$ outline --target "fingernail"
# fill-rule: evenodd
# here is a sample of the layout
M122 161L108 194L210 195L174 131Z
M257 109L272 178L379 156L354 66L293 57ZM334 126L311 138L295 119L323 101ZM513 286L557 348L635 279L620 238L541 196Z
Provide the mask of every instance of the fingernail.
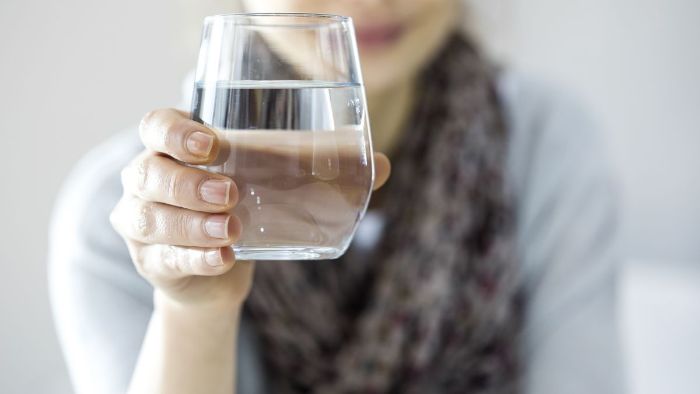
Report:
M214 138L210 135L203 132L198 131L191 133L186 142L186 147L189 152L195 156L206 157L208 156L213 146Z
M229 195L232 182L213 179L209 179L200 185L200 197L206 202L221 205L226 205L229 200Z
M226 239L228 238L228 223L231 216L225 215L211 215L205 222L204 227L207 234L213 238Z
M206 262L209 266L216 267L221 266L223 265L223 261L222 257L220 253L220 249L216 249L205 252L205 258Z

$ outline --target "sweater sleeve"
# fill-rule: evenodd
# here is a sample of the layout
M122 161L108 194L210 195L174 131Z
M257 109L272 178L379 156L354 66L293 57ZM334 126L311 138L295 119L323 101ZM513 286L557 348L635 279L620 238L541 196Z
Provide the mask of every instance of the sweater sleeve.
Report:
M114 137L92 151L77 164L63 186L55 206L50 230L49 263L49 281L52 308L57 329L75 391L79 393L122 393L126 392L152 310L152 290L149 284L138 275L132 264L125 243L111 227L108 217L121 195L120 171L140 149L135 131L130 130Z
M50 230L49 273L51 303L60 342L75 391L79 394L123 393L127 390L153 308L152 299L153 289L135 270L124 242L111 226L108 217L122 194L120 175L121 169L142 149L136 130L126 130L93 150L78 163L64 184L55 206ZM265 392L262 366L255 331L245 313L241 320L237 350L237 394L256 394Z
M620 257L618 251L618 211L614 178L596 126L575 100L564 93L536 86L510 75L503 80L503 95L506 99L512 133L509 160L509 174L517 200L517 244L523 292L526 301L522 351L525 370L525 392L535 394L621 393L623 381L618 333L616 281Z

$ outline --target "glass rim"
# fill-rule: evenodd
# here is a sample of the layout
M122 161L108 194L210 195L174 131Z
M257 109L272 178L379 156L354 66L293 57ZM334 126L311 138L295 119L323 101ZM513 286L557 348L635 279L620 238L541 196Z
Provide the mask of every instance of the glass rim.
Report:
M228 21L242 21L259 18L273 20L277 18L293 18L301 20L315 18L321 20L321 22L314 22L294 24L293 23L285 24L283 23L266 25L262 23L260 26L312 26L318 26L332 24L336 23L340 24L350 22L352 17L334 14L324 13L285 12L255 12L249 13L241 12L239 13L231 13L211 15L204 18L205 24L219 20Z

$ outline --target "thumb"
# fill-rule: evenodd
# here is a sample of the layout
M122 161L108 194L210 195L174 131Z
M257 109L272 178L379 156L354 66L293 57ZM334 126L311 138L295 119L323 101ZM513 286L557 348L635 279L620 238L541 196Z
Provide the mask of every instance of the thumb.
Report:
M389 178L391 171L391 164L387 156L380 152L374 153L375 173L375 180L373 190L377 190L383 186Z

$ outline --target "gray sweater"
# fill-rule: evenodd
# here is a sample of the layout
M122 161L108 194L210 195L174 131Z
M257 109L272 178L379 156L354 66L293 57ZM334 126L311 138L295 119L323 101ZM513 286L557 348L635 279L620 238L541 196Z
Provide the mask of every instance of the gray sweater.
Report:
M510 134L507 179L517 196L517 247L522 289L526 297L525 322L523 340L524 392L531 394L623 393L617 328L616 273L620 257L617 253L617 214L614 184L596 127L570 96L518 74L507 72L499 80L500 95L505 105ZM135 128L116 135L86 155L76 166L66 181L56 204L50 233L49 276L52 304L58 331L76 393L125 393L133 370L152 310L152 287L135 272L124 243L109 225L108 215L122 194L119 172L142 148ZM265 393L265 373L254 330L244 316L240 333L238 355L238 394ZM353 241L358 246L371 248L383 223L381 215L370 211L363 220Z

